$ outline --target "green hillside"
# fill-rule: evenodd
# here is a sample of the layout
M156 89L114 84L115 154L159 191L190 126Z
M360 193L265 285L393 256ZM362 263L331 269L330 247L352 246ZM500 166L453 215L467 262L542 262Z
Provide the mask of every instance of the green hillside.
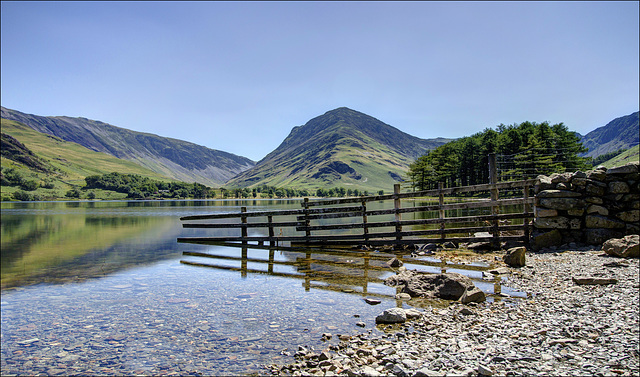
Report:
M256 165L252 160L226 152L211 149L197 144L147 133L138 132L94 120L62 116L48 117L29 114L1 107L0 112L2 118L17 121L41 133L54 136L60 139L76 143L96 152L102 152L121 159L131 161L152 171L161 176L187 182L196 182L214 187L220 186L235 175Z
M609 168L620 166L634 161L637 162L640 160L640 144L633 147L618 155L607 161L600 164L599 165Z
M38 132L20 123L5 119L1 119L2 133L10 136L25 146L28 150L21 152L25 155L31 152L45 168L36 168L27 164L15 155L11 160L3 153L1 165L4 173L7 169L12 169L25 178L42 184L47 182L52 188L41 187L29 192L44 198L63 197L66 191L75 187L84 186L86 176L106 174L114 171L126 174L136 174L163 181L170 181L167 177L145 168L133 162L119 159L104 153L95 152L73 142L68 142L56 137ZM3 185L1 189L3 198L9 197L16 191L24 189L16 186L7 186ZM5 148L5 142L8 138L3 137L3 152ZM113 195L114 200L119 195Z
M340 187L373 191L383 190L388 191L392 190L393 184L404 179L410 163L427 150L443 144L450 140L441 138L426 140L411 136L368 115L343 107L328 112L311 120L302 126L295 127L279 147L268 155L253 168L238 175L226 184L230 187L254 187L264 184L272 186L315 189L320 188Z

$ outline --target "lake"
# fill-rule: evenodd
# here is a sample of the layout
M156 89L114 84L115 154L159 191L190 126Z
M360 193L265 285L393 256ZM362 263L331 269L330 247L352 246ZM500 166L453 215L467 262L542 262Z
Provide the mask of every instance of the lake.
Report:
M384 264L394 256L376 251L360 252L245 248L177 243L176 238L212 236L217 231L209 229L183 229L179 217L190 215L239 211L243 205L250 211L301 208L299 200L196 200L186 201L8 202L2 203L1 248L2 252L1 343L2 374L167 375L230 375L264 373L263 364L291 362L299 344L321 350L339 341L336 336L385 331L384 327L376 327L374 318L386 308L409 305L395 299L396 289L384 285L381 281L395 273ZM488 265L456 265L431 257L413 258L402 256L407 268L433 272L460 272L473 278L477 286L487 293L500 292L520 296L497 283L482 281L482 272ZM376 298L383 302L371 307L363 298ZM439 302L421 302L422 307L447 304ZM324 332L334 335L330 341L321 340ZM206 253L205 257L184 254Z

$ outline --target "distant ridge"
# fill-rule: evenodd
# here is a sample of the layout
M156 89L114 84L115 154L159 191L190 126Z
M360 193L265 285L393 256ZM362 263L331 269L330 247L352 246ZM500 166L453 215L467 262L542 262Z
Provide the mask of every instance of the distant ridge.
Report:
M211 186L221 186L228 180L237 174L254 166L255 162L247 158L184 141L151 134L138 132L114 126L100 121L62 116L53 117L32 115L1 107L1 117L19 122L39 132L59 137L64 140L74 142L94 151L106 153L121 159L129 160L169 178L189 182L196 182Z
M434 148L451 140L442 138L430 139L421 139L405 133L369 115L344 107L340 107L308 121L305 125L295 127L281 145L257 163L255 167L243 172L227 183L230 187L252 187L264 184L281 187L330 188L336 186L361 190L383 190L390 191L395 183L402 180L410 163L430 149Z
M590 132L581 138L582 143L590 150L583 156L595 157L622 149L628 149L640 143L640 120L639 111L634 113L614 119L605 125Z

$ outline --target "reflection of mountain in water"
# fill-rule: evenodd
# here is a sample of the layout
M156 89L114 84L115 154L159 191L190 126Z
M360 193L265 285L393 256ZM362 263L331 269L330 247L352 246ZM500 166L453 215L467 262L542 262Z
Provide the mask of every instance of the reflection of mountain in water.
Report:
M3 218L2 227L2 288L45 282L54 282L103 276L131 266L150 263L176 255L175 237L179 234L180 230L171 219L151 216L139 217L86 217L82 215L61 215L41 217L12 217L8 219Z

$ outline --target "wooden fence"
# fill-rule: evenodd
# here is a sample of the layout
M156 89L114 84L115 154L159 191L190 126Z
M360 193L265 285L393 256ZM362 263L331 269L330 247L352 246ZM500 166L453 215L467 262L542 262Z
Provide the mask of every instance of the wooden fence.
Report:
M214 244L234 243L263 245L268 242L270 246L280 245L284 242L312 246L369 245L393 245L399 248L403 245L433 242L469 242L488 241L497 249L502 241L512 240L528 242L530 229L528 220L534 216L531 210L534 198L528 195L536 179L521 181L503 182L460 187L401 193L399 184L394 185L394 194L348 198L312 200L304 198L300 209L253 212L248 212L246 207L242 207L240 213L211 214L181 217L181 221L236 219L226 223L184 223L183 228L240 229L239 236L189 237L178 238L178 242ZM483 208L488 209L489 214L446 217L451 210L476 210ZM433 218L402 220L402 214L436 212L438 217ZM393 209L367 209L368 203L393 201ZM500 191L521 191L522 197L500 198ZM522 205L522 211L517 213L502 213L501 209L513 205ZM267 228L268 235L248 235L251 228ZM355 218L355 223L330 223L336 219ZM414 205L427 198L438 203L426 205ZM457 196L456 200L464 202L446 203L445 196ZM480 192L489 193L489 198L479 198L473 195ZM369 221L372 216L385 217L382 221ZM522 224L511 225L512 220L522 220ZM403 207L403 202L409 201L413 206ZM388 228L380 232L373 231L381 228ZM334 234L317 234L328 231ZM281 234L282 229L292 229L285 232ZM290 218L279 221L283 217ZM481 232L481 236L473 235ZM467 195L460 198L459 194Z

